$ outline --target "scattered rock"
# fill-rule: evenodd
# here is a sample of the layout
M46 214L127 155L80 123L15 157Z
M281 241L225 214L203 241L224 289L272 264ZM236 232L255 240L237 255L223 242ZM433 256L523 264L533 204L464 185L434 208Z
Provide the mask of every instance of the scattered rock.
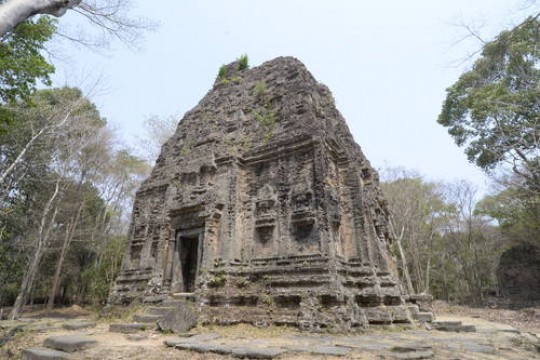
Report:
M462 325L459 329L458 331L461 332L476 332L476 327L473 325Z
M92 338L81 336L64 336L63 335L50 337L45 339L44 344L46 347L67 352L73 352L94 346L98 342Z
M162 315L142 314L137 314L133 316L133 321L140 323L155 323L163 318L163 316Z
M198 313L194 306L187 302L182 302L177 304L174 310L172 310L166 313L161 320L157 321L157 325L161 331L171 331L175 333L179 333L186 332L193 328L197 323L198 317Z
M22 351L22 360L58 360L69 359L69 354L65 352L51 349L41 348L29 348L31 349L26 349Z
M187 343L183 344L178 344L175 346L177 349L193 351L203 353L213 353L230 356L234 358L263 359L272 359L279 356L287 351L287 350L279 348L265 348L243 347L237 347L213 344L191 343Z
M409 345L395 346L391 349L392 353L391 357L395 359L429 359L433 358L434 354L432 350L432 346L428 345L420 344L407 344Z
M221 337L219 334L210 333L208 334L197 334L192 336L182 337L178 337L164 340L165 346L173 347L179 344L194 343L203 343L215 340ZM185 335L190 335L189 333Z
M476 325L472 325L468 324L464 325L461 321L448 321L436 320L431 325L435 330L453 332L476 332L477 330ZM494 332L498 331L494 328L490 327L482 330L484 332Z
M175 307L171 306L153 306L146 308L145 312L148 314L153 315L158 315L163 316L169 312L170 311L175 309Z
M314 346L310 351L311 353L316 354L324 355L337 356L342 356L347 355L350 351L351 353L352 349L348 347L336 346Z
M232 348L230 355L235 358L260 359L273 359L277 357L286 352L286 350L279 348L253 348L245 347L243 348Z
M92 328L96 326L96 323L94 322L82 322L78 321L76 322L71 322L65 323L61 326L64 328L68 330L79 330L88 328Z
M146 326L144 324L136 323L114 323L109 325L109 331L112 332L125 333L123 334L135 333L137 332L146 330Z
M433 313L429 312L418 312L417 315L417 320L421 323L431 322L434 320L434 316Z

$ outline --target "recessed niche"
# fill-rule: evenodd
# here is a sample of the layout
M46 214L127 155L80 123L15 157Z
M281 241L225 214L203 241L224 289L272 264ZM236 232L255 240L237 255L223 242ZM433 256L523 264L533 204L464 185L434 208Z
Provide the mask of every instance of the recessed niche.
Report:
M273 239L274 227L272 226L265 226L263 227L258 227L256 230L256 235L255 237L257 242L264 245L271 243Z
M141 256L142 248L143 248L142 244L134 244L133 246L132 244L130 251L130 255L131 261L133 265L138 266Z
M294 225L293 232L294 237L297 242L304 243L310 242L312 238L313 228L313 223L305 222L303 223L298 223Z

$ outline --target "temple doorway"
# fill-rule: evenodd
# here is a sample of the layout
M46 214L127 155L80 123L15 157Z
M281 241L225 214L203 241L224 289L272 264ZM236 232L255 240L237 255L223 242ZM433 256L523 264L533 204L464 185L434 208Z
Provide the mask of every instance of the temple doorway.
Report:
M177 247L177 254L179 261L179 274L182 280L178 282L180 286L176 289L184 293L191 293L195 291L196 287L196 282L202 257L202 249L203 233L202 229L197 229L195 230L178 232L176 241Z

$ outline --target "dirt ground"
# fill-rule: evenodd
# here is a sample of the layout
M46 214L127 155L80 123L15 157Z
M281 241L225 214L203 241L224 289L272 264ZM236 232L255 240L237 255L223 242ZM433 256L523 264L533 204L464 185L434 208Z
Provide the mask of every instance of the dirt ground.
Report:
M146 331L142 339L135 340L124 334L108 332L110 322L129 321L130 316L141 308L98 315L95 311L89 311L76 306L71 308L57 309L52 314L41 311L26 312L21 322L14 323L7 321L0 321L0 339L13 326L20 323L27 324L25 330L16 333L14 337L0 348L0 359L20 359L23 349L42 346L44 339L56 335L65 335L67 331L60 326L64 323L74 319L96 321L97 327L81 330L76 332L96 339L99 345L73 355L73 359L134 360L191 359L226 359L226 356L208 353L203 354L166 347L164 341L177 336L170 334L163 334L156 331ZM518 310L479 308L451 305L437 300L434 304L436 316L495 321L540 336L540 308L526 308ZM253 344L262 341L269 346L279 346L294 339L303 339L312 336L290 328L274 327L261 329L246 325L230 327L200 327L193 330L194 333L214 333L219 335L221 344ZM435 359L527 359L540 358L537 353L518 344L501 346L497 355L476 353L472 354L465 353L461 354L441 348L433 348ZM369 330L363 336L382 339L396 344L409 342L428 341L425 334L432 334L435 339L438 332L427 332L423 329L419 331L403 332L396 328ZM343 357L310 354L305 352L286 353L279 359L364 359L368 360L390 358L385 356L389 352L363 351L357 349ZM479 341L480 334L470 334L472 341ZM334 335L318 335L322 338L335 337ZM343 336L337 339L351 339ZM450 335L445 334L447 342Z
M540 334L540 307L527 307L516 310L513 310L501 308L495 308L483 307L479 308L449 304L443 301L435 301L433 304L436 316L445 316L450 315L465 316L475 318L480 318L485 320L494 321L512 326L520 330L538 334Z

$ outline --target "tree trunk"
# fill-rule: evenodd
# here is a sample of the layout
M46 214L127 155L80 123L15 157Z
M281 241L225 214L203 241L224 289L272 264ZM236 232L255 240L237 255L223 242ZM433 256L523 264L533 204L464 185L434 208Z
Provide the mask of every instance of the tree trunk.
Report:
M6 178L23 159L24 156L35 141L45 132L46 128L42 128L39 132L32 137L18 155L11 165L4 171L0 174L0 184L6 183L5 182Z
M47 306L47 310L52 310L54 306L54 302L57 291L62 269L64 261L76 228L77 228L82 210L84 206L84 200L82 200L78 207L77 212L75 218L72 223L68 226L63 244L60 255L57 262L51 290Z
M52 226L54 223L58 210L56 207L48 225L47 224L47 218L52 208L54 202L60 190L60 179L58 179L55 186L55 190L44 208L37 237L37 245L30 264L23 278L20 291L16 299L9 318L12 320L18 319L22 308L26 302L30 291L33 285L39 266L43 254L47 244Z
M426 265L425 281L423 294L424 293L431 293L430 288L431 265L431 261L433 254L433 239L435 235L435 231L433 221L434 221L433 212L432 210L432 215L430 223L429 247L428 257Z
M7 33L11 31L18 25L34 15L41 14L53 15L54 16L59 17L65 14L67 10L71 9L80 4L83 0L8 0L0 6L0 38L4 37Z
M397 245L400 258L402 265L403 276L404 276L406 282L407 288L409 294L413 294L414 290L410 276L406 257L403 248L402 244L402 240L404 232L403 228L399 237L396 235L392 220L390 219L389 223L391 231L395 240Z

